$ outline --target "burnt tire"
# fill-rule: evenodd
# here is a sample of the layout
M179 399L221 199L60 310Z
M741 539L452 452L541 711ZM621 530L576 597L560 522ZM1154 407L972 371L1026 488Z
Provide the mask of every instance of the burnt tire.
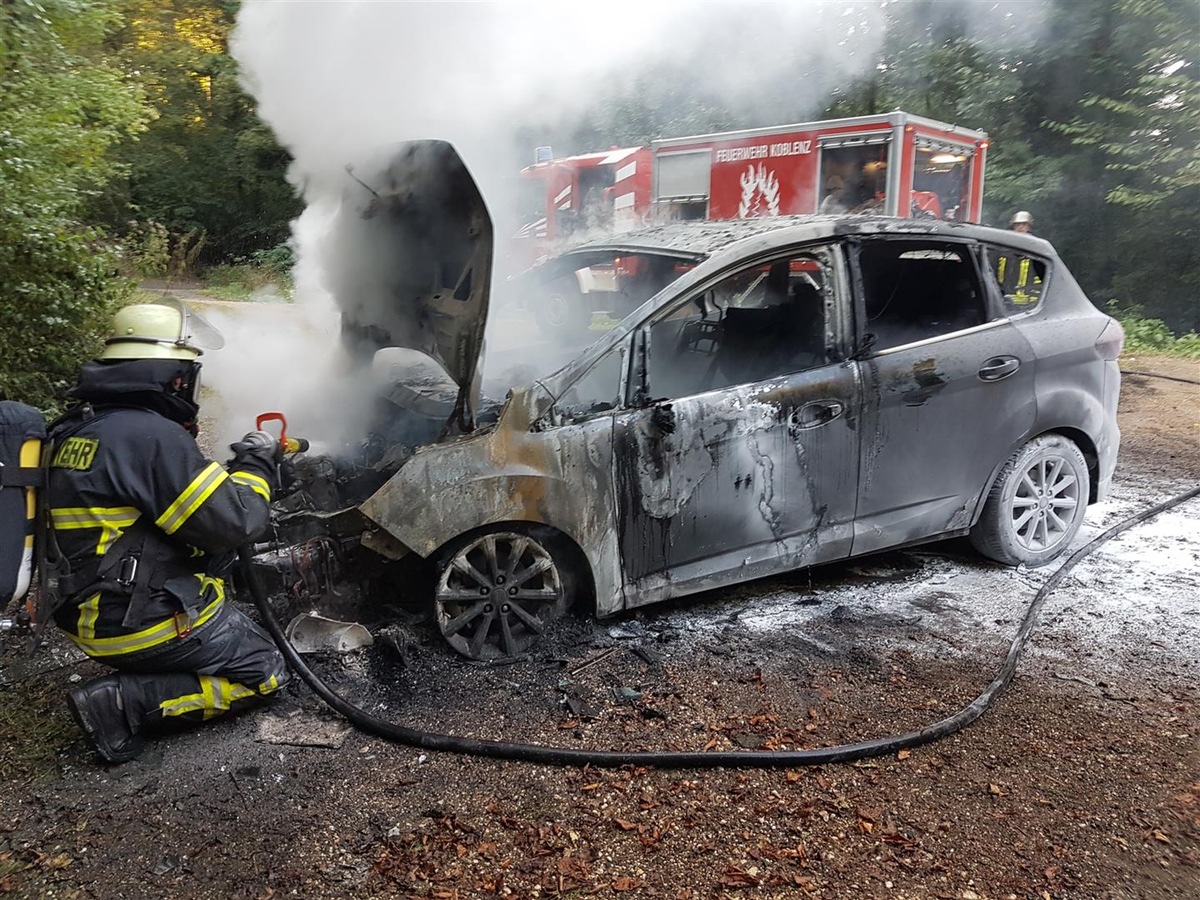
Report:
M970 533L970 542L984 556L1007 565L1041 566L1053 561L1067 549L1081 526L1090 492L1090 478L1086 460L1076 444L1062 435L1046 434L1032 440L1017 450L1001 469L990 491L979 519Z
M550 624L568 613L574 604L577 592L576 562L565 541L546 528L511 525L468 534L453 541L435 557L434 616L441 634L455 651L474 660L490 661L519 657L534 647Z

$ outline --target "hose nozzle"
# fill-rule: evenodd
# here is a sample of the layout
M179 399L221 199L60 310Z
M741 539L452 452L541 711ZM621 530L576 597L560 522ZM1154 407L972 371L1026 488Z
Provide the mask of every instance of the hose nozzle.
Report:
M268 421L279 421L281 426L279 442L285 454L305 452L309 450L310 444L307 439L287 436L287 419L281 412L263 412L256 417L256 426L257 430L263 430L263 424Z

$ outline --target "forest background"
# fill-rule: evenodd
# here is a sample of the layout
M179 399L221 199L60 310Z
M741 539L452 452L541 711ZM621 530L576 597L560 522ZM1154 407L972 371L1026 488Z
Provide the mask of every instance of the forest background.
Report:
M987 131L991 142L985 188L985 223L1003 226L1016 208L1034 212L1037 233L1051 240L1093 301L1120 316L1132 346L1200 354L1200 20L1194 0L1061 0L1008 4L1009 12L981 30L977 14L987 3L960 0L824 4L844 15L871 14L870 63L842 82L817 76L801 35L768 34L772 47L790 47L768 81L738 104L707 89L694 73L714 60L714 48L701 40L639 63L593 93L581 107L550 117L534 95L495 152L511 154L514 175L536 146L551 145L558 155L646 143L655 138L900 110ZM94 356L111 311L133 295L136 278L205 276L213 283L287 279L292 260L289 228L304 204L287 175L292 157L258 116L228 49L241 4L235 0L0 0L0 394L53 411L61 404L81 360Z

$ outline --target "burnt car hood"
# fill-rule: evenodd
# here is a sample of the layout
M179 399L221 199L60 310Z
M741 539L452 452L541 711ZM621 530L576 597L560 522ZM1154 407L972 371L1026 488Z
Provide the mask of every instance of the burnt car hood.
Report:
M479 368L488 308L493 254L493 228L483 197L461 158L447 141L424 140L402 143L372 163L347 168L347 181L333 225L324 265L329 286L341 310L343 341L354 359L369 366L378 350L390 347L420 350L439 362L459 388L459 407L469 421L475 405L471 397Z

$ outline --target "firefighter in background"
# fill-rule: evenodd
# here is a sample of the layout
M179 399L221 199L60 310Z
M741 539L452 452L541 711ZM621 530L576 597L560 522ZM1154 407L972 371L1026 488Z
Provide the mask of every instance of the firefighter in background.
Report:
M1009 250L995 259L996 277L1006 300L1018 307L1032 306L1040 297L1042 285L1042 264L1015 250ZM1033 216L1027 211L1022 210L1015 213L1010 221L1009 229L1020 233L1031 234Z
M221 336L179 304L134 304L119 311L101 357L84 365L71 392L75 405L50 427L49 509L48 566L58 577L55 623L89 656L117 670L68 692L68 707L91 745L108 762L124 762L139 755L144 733L166 723L204 720L277 691L288 679L284 660L267 634L226 600L227 580L238 547L259 537L269 525L268 505L279 484L280 447L271 435L256 430L231 446L234 456L228 467L205 458L195 442L201 347L219 348Z
M1032 233L1033 216L1028 211L1020 210L1015 213L1010 221L1009 229L1022 233Z

